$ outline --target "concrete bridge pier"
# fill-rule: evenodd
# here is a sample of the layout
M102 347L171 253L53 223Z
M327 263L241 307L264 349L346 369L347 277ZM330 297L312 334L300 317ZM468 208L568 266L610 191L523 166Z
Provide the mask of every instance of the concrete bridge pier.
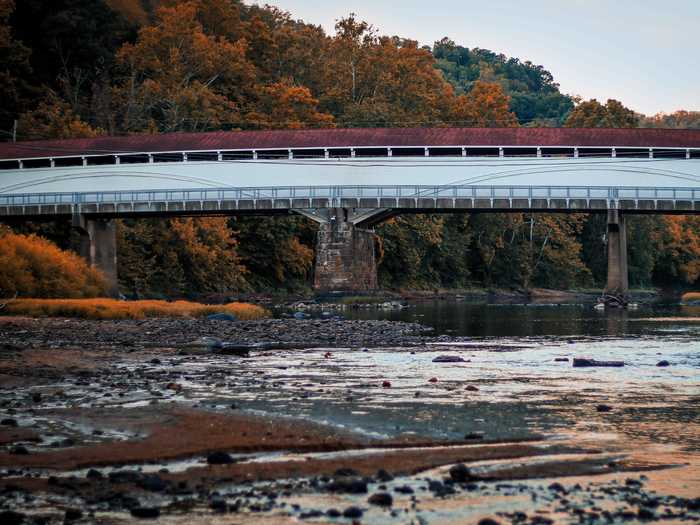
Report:
M375 252L375 235L373 231L362 228L352 222L352 212L346 208L335 208L330 210L320 223L317 240L317 248L314 277L314 289L321 291L351 291L356 292L377 290L378 285Z
M627 297L629 292L628 273L627 246L625 216L616 209L609 209L607 213L607 257L608 261L607 282L605 293L611 295Z
M117 261L116 221L112 219L90 219L82 215L73 215L72 227L80 234L80 244L79 253L90 266L99 269L104 275L108 284L108 293L112 296L118 296Z

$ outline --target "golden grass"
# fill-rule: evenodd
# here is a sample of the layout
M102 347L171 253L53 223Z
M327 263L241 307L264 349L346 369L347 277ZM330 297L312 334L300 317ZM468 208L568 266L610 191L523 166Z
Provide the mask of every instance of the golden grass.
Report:
M196 303L187 301L176 301L172 302L157 300L123 301L105 298L94 299L18 299L8 302L2 313L8 315L21 315L35 317L45 316L52 317L71 317L89 319L142 319L152 317L201 317L215 313L230 313L242 320L260 319L269 316L269 312L265 309L254 304L236 302L223 305L216 305Z
M682 302L699 301L700 301L700 292L687 292L682 295L681 300Z

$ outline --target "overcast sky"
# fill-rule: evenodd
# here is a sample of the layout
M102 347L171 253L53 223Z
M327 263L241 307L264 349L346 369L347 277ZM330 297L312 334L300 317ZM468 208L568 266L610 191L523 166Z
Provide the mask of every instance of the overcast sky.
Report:
M352 12L375 26L381 34L396 35L412 38L429 45L446 35L464 47L481 47L542 65L552 73L564 92L602 100L616 98L632 109L647 114L674 111L678 109L700 110L700 0L383 0L267 0L255 2L274 5L307 22L322 26L331 34L336 20Z

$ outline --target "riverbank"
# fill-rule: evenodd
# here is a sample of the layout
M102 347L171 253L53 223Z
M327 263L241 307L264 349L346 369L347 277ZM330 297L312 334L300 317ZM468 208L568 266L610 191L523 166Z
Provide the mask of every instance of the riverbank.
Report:
M18 513L2 520L116 524L156 515L161 523L353 523L501 523L567 523L642 520L691 524L700 518L700 456L697 405L693 400L695 339L675 335L669 348L649 335L634 341L629 352L627 342L595 337L539 340L511 338L472 339L430 334L421 324L371 320L276 319L238 322L179 319L94 321L2 317L0 321L0 507ZM287 341L289 347L252 347L248 360L189 342L218 336L225 343ZM603 358L612 352L627 362L623 369L572 369L570 358L581 355ZM462 358L462 362L442 363L434 359L442 354ZM664 369L654 366L662 356L672 364ZM322 345L316 349L295 347L299 343ZM355 345L363 339L380 344Z

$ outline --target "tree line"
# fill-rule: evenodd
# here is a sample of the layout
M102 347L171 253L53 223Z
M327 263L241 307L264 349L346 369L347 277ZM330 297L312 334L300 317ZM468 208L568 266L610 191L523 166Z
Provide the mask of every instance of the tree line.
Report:
M459 126L482 127L551 126L590 127L700 127L700 113L683 111L651 117L640 116L617 101L584 101L561 92L551 73L541 66L477 48L467 49L446 38L426 47L408 38L381 35L373 26L351 14L337 22L333 36L274 7L250 5L231 0L0 0L0 78L3 88L0 125L5 140L14 132L19 140L165 132L286 128ZM377 227L381 285L393 288L460 288L470 286L566 288L600 286L605 279L604 219L595 215L493 214L485 215L431 215L396 217ZM120 221L118 229L120 276L123 291L137 295L189 295L238 291L307 288L313 267L315 227L303 218L207 218L191 219ZM630 279L634 285L696 283L700 272L700 223L693 217L634 217L629 222ZM42 233L66 248L72 241L67 225L27 225L24 229Z

